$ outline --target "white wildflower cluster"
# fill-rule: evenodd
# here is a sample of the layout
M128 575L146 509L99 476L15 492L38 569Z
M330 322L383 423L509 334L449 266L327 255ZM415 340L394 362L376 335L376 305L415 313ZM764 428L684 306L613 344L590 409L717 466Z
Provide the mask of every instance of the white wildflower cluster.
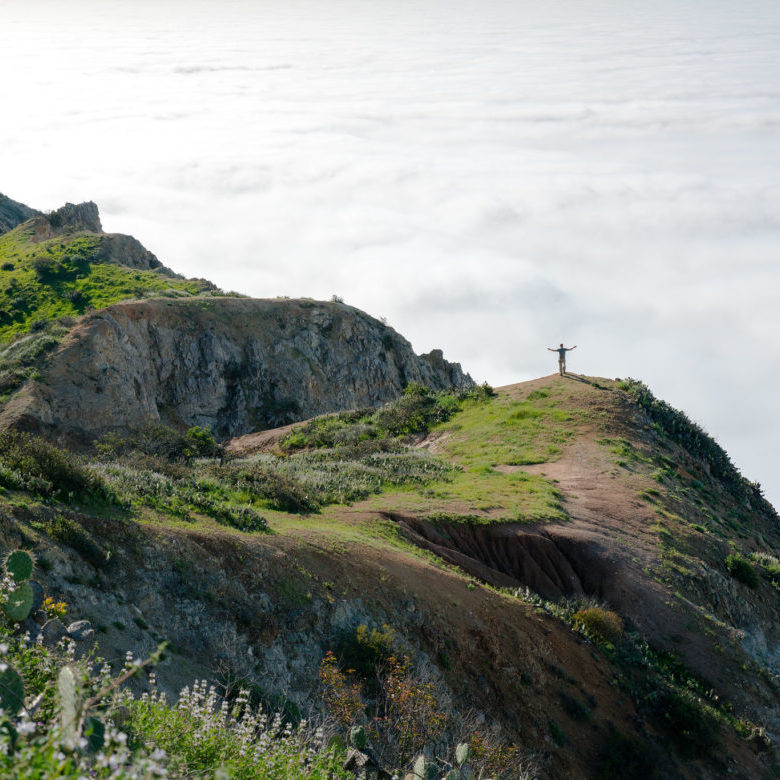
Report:
M286 776L285 767L294 767L297 772L304 771L322 757L325 746L325 737L322 729L314 729L303 719L296 727L285 722L281 714L277 713L271 717L260 707L253 708L250 704L248 691L241 691L232 704L225 700L220 701L215 687L202 680L182 690L176 707L194 730L193 740L208 742L218 734L229 735L230 752L234 758L252 765L263 766L269 777Z

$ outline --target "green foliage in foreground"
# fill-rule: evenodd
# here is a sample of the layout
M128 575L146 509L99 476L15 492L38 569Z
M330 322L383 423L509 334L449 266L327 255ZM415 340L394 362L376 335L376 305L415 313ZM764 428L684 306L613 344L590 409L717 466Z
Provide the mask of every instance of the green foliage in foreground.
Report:
M67 649L50 650L28 642L5 626L0 626L0 663L7 668L0 678L0 689L6 693L0 718L0 776L29 780L55 777L70 780L85 778L214 777L217 770L225 770L230 778L267 778L277 780L321 780L353 777L342 769L343 751L325 746L322 732L307 727L304 722L295 729L248 706L245 696L221 707L213 688L207 691L205 684L185 690L175 707L170 705L156 691L152 674L150 692L137 699L122 684L154 659L139 664L129 655L123 668L114 673L101 659L76 661ZM7 671L19 669L14 688L20 685L22 696L15 708L8 705Z

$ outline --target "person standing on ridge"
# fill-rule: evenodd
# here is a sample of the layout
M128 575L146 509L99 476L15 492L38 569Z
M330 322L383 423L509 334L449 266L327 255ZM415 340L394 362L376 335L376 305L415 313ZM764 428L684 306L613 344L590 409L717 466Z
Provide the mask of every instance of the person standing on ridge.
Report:
M546 348L550 351L557 352L559 357L558 358L559 372L562 377L566 373L566 352L575 349L577 344L570 348L565 348L562 342L558 348Z

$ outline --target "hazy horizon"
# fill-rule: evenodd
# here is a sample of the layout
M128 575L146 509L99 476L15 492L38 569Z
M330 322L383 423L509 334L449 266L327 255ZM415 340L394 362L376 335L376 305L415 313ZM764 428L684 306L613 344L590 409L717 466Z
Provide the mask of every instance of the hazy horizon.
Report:
M222 287L258 296L338 296L395 326L421 352L439 347L479 380L501 385L554 372L556 359L545 347L578 344L569 364L575 373L639 378L717 437L747 478L761 482L770 500L780 507L777 395L780 269L780 7L768 2L662 0L654 4L562 0L558 2L399 0L383 3L235 0L200 2L6 0L0 7L0 56L6 76L0 88L0 192L42 210L88 199L98 203L106 230L133 234L177 273L207 277Z

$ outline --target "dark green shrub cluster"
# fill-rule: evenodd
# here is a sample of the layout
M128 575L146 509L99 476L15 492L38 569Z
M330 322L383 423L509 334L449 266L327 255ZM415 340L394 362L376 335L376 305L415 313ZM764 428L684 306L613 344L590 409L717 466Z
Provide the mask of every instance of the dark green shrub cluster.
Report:
M364 624L360 624L356 630L345 630L336 637L335 648L341 668L353 670L362 680L374 682L377 674L377 669L385 666L388 660L394 654L394 645L396 641L394 630L388 625L383 625L381 629L371 628Z
M595 777L599 780L623 780L628 777L634 780L653 780L661 777L658 767L659 761L658 749L641 738L628 736L612 725L609 736L605 740L597 759Z
M115 497L99 476L87 468L75 454L59 448L40 438L24 432L9 430L0 433L0 484L11 489L23 489L46 498L55 498L67 502L77 501L107 503L115 503Z
M670 736L681 756L688 759L704 757L717 745L720 731L720 721L715 711L692 692L684 690L667 691L658 705L667 725Z
M426 432L431 426L449 419L459 408L458 399L454 395L443 393L436 393L421 384L414 383L407 386L400 398L381 407L373 416L373 422L385 435L399 436Z
M106 458L121 457L136 453L153 458L159 458L171 462L182 461L186 462L197 457L223 457L224 451L208 428L195 426L183 431L161 424L150 424L133 428L129 433L124 435L113 431L104 435L96 444L97 453Z
M372 414L371 410L363 409L316 417L294 428L292 432L281 442L282 449L289 452L302 449L332 447L342 444L355 444L361 441L376 438L380 433L369 422Z
M759 582L759 578L755 568L749 559L738 553L734 553L727 556L724 562L729 572L734 578L753 589L758 588Z
M427 432L432 426L447 420L460 409L465 401L483 402L496 395L491 387L485 384L455 392L434 391L418 383L412 383L406 387L402 396L374 410L366 409L321 416L295 427L291 433L279 443L284 452L308 449L363 446L363 451L376 450L378 446L366 443Z
M80 554L87 562L97 568L102 568L108 561L109 557L104 549L99 545L90 532L74 519L63 515L58 515L46 524L46 531L55 540L70 547Z
M297 513L303 513L315 511L319 508L319 503L309 487L293 476L265 466L241 469L233 473L235 485L268 500L272 507L281 511Z

